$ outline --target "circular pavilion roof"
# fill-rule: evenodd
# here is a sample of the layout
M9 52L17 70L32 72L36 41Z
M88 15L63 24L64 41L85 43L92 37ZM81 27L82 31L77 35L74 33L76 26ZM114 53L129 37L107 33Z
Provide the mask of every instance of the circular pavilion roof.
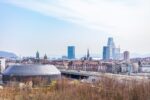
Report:
M33 76L48 75L59 75L62 73L53 65L42 65L38 64L40 65L32 64L18 64L16 65L12 65L7 68L2 74L5 75L20 76Z

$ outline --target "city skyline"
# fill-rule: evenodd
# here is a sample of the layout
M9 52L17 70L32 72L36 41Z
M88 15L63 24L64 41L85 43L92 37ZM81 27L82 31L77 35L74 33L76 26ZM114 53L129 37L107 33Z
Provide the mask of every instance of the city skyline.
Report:
M90 0L86 1L78 0L67 1L61 0L50 1L46 0L42 1L18 0L0 0L0 14L1 12L0 21L0 43L1 47L0 48L1 51L8 51L16 53L17 55L28 56L33 56L38 49L41 55L47 54L49 56L61 56L67 54L67 45L74 45L76 48L77 56L86 54L87 48L89 48L91 54L102 55L103 46L106 42L108 37L112 37L115 39L116 47L121 46L119 47L123 49L121 51L129 50L132 53L149 54L150 48L148 45L150 42L150 31L148 26L150 25L150 1L148 0L119 1L117 0L113 1L107 0Z
M116 60L120 60L121 58L121 56L120 47L116 48L118 47L115 46L114 39L111 37L108 38L107 46L104 46L103 49L103 60L107 60L111 59Z

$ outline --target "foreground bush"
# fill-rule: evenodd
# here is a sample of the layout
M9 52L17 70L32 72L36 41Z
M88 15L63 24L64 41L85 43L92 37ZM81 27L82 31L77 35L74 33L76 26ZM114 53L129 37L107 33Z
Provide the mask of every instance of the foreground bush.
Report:
M32 88L25 88L21 89L17 87L4 87L4 89L1 89L0 92L0 100L44 100L150 100L150 82L146 81L137 81L133 80L131 81L123 80L119 81L115 79L103 77L99 82L92 84L85 83L81 83L77 81L72 81L65 79L60 80L55 82L56 81L52 82L50 86L35 87L31 89Z

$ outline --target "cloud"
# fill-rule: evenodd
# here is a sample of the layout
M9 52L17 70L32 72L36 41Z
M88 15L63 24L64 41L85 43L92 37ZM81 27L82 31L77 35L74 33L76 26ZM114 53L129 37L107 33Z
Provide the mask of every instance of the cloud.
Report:
M47 16L52 16L62 20L64 20L78 25L92 29L97 30L103 31L111 34L125 41L121 43L126 47L128 45L132 48L133 45L143 45L146 43L150 43L150 41L148 37L150 37L150 27L149 29L150 23L150 1L148 0L96 0L52 0L54 1L48 0L5 0L4 2L11 4L28 9L34 11L35 11ZM126 44L126 38L127 40L132 42L135 37L139 40L142 41L137 41L136 43ZM146 46L146 49L150 50L150 48ZM140 40L141 38L145 38L144 39Z
M130 6L129 7L130 1L124 2L126 1L122 1L122 2L118 0L113 1L113 2L109 0L66 0L56 0L52 2L47 0L8 0L5 2L13 4L17 6L29 9L40 13L49 16L53 16L58 18L64 20L74 23L91 28L110 32L119 28L131 26L135 24L137 24L133 21L138 21L142 17L143 19L143 11L145 11L145 9L143 7L146 6L139 3L143 2L141 3L147 3L141 1L141 2L137 0L132 0L138 5ZM132 24L128 24L129 21ZM133 3L132 1L131 4Z

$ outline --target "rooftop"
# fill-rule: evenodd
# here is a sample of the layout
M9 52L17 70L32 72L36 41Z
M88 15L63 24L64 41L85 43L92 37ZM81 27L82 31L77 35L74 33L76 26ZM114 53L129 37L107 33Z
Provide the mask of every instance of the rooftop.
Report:
M12 65L7 68L3 73L3 75L10 75L25 76L33 76L36 75L34 76L41 75L60 75L61 74L59 70L53 65L42 65L38 64L40 65L30 64L18 64L16 65Z

